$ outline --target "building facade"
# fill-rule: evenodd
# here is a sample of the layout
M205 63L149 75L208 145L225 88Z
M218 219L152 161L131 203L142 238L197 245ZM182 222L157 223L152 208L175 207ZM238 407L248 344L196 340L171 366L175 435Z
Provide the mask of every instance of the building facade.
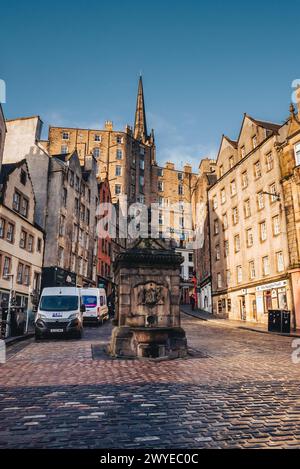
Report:
M97 281L98 286L104 287L109 295L110 291L111 293L112 287L112 247L113 241L109 233L104 237L99 235L102 234L98 232L98 238ZM112 200L110 190L110 186L107 178L99 183L99 204L111 204ZM109 210L103 210L103 216L106 212L109 217Z
M46 225L46 221L48 201L48 175L50 159L40 139L43 124L39 116L31 116L33 117L20 118L6 121L7 132L6 137L3 158L3 163L13 163L21 160L26 159L35 194L36 200L35 220L44 230Z
M190 295L193 291L193 284L192 280L194 271L194 255L191 240L193 231L192 208L191 204L192 200L192 195L196 182L197 176L192 171L192 167L188 164L184 165L183 170L178 170L173 162L167 162L164 167L160 166L153 166L153 185L157 195L156 204L156 208L153 212L156 222L158 235L163 238L168 238L172 239L175 250L181 254L184 260L181 269L181 302L185 304L189 302Z
M83 166L80 162L76 151L70 154L65 154L51 158L48 179L48 198L49 202L47 211L46 226L46 235L44 267L58 267L77 274L77 285L81 287L96 286L97 256L98 256L96 227L97 225L96 212L99 201L98 186L96 175L96 160L92 157L86 157Z
M209 221L212 271L212 291L213 313L235 319L266 323L268 319L268 310L281 308L294 311L293 304L292 286L289 273L290 262L286 222L279 155L276 148L288 126L259 121L245 114L237 142L223 136L218 154L216 168L218 180L208 191L209 205Z
M112 121L106 121L104 129L84 129L64 127L49 127L48 141L45 145L50 155L62 154L77 151L81 162L86 154L93 155L97 161L97 175L100 180L109 179L111 194L113 203L117 202L120 195L127 195L129 203L139 201L148 205L156 198L152 191L152 166L155 162L155 145L153 129L148 136L145 108L142 78L139 79L134 128L126 126L125 131L114 130Z
M212 296L211 285L211 267L209 221L208 198L208 190L217 180L215 169L216 161L209 158L205 158L200 161L199 171L194 188L192 192L192 206L195 235L194 248L194 267L197 284L197 306L202 310L212 313L212 304L211 300Z
M289 118L280 142L277 147L279 155L282 178L283 202L284 209L286 216L286 233L288 241L289 256L290 262L288 268L288 272L290 283L292 287L292 293L293 305L295 313L295 319L296 327L300 330L300 107L298 104L298 113L293 105L291 105Z
M44 232L35 222L35 195L26 160L22 160L17 163L3 164L0 177L1 192L0 207L0 303L4 306L8 304L10 292L15 305L30 310L37 305L40 289L44 247Z
M6 125L4 116L1 104L0 105L0 171L1 173L1 169L3 157L4 148L6 133Z

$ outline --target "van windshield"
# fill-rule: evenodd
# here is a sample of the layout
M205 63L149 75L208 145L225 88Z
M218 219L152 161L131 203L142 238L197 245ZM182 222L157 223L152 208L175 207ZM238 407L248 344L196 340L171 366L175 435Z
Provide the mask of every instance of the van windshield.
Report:
M78 308L78 297L76 296L68 296L60 295L58 296L42 296L40 304L39 309L45 311L68 311L77 310Z
M85 306L90 307L96 307L97 305L97 298L96 296L84 295L82 297L82 301Z

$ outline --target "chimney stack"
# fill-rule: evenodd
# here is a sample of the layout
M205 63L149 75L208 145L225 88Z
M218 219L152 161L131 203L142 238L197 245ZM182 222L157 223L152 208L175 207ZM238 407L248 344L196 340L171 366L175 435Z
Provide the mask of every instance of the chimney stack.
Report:
M109 120L106 120L105 123L105 130L109 131L113 131L113 122Z

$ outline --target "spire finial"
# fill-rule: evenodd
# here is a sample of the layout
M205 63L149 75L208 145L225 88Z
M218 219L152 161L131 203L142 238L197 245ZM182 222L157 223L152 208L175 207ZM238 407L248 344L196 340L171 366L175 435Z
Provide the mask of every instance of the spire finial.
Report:
M138 87L138 90L136 106L135 120L134 129L134 138L144 141L148 140L147 139L147 132L146 117L144 100L143 85L142 76L140 75Z

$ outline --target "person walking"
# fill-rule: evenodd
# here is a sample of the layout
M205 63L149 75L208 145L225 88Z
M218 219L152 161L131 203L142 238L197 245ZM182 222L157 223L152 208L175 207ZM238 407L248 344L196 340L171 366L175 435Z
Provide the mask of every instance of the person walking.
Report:
M190 302L192 311L194 311L195 307L195 298L194 294L195 293L191 294L190 298Z

